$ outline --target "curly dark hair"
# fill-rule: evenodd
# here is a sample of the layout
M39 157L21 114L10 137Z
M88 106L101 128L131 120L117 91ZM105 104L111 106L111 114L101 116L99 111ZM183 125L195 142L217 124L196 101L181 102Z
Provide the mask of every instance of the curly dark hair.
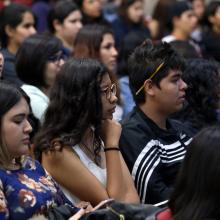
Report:
M188 84L188 88L186 92L186 99L188 104L185 108L181 114L180 120L184 121L188 121L194 129L199 130L204 127L212 124L217 122L217 115L216 110L218 107L219 97L218 92L219 94L219 80L218 71L220 67L218 63L202 59L192 59L187 63L187 67L183 73L183 80Z
M59 150L62 150L63 146L73 146L76 144L80 143L85 132L90 126L94 126L94 133L96 142L94 150L95 155L98 155L101 148L100 132L100 128L102 117L102 107L100 91L100 85L103 75L108 74L107 70L100 62L93 59L74 59L72 58L63 65L60 72L57 77L54 85L51 90L50 103L46 112L44 122L40 131L35 140L35 151L37 154L39 160L41 160L40 155L42 151L53 150L57 150L57 142L59 146Z

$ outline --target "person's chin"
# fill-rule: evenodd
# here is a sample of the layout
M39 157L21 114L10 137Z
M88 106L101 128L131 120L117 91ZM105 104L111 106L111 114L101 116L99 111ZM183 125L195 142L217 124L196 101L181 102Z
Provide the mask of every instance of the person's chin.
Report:
M22 146L22 153L25 155L30 153L30 149L29 145L26 144Z
M109 112L108 114L104 115L103 119L105 120L109 119L112 120L113 118L113 114Z

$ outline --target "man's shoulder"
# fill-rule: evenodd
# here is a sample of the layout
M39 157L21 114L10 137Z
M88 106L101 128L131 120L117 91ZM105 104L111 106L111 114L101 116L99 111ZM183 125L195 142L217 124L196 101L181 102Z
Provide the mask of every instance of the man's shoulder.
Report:
M190 137L194 136L193 135L193 132L191 128L190 130L190 127L186 125L187 124L180 121L173 119L169 119L169 121L171 125L176 131L177 133L182 134L180 133L184 134L183 133L189 136Z
M138 108L134 108L121 122L122 127L122 131L124 132L130 130L134 130L140 132L151 132L151 130L150 126L147 121L142 117L140 113L137 109Z
M128 114L126 118L123 120L122 125L122 131L120 139L120 147L126 149L126 152L131 151L134 153L133 150L136 153L142 150L145 145L153 139L155 139L155 135L153 130L148 122L141 113L135 107L132 112Z

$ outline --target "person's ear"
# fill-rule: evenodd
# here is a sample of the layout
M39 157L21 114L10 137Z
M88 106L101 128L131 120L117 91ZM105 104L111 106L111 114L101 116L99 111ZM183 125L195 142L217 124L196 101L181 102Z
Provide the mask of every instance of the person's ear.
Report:
M62 27L62 23L60 23L60 20L59 22L56 18L53 22L53 26L55 30L55 32L60 32Z
M5 26L5 31L6 35L10 38L14 35L14 28L8 25Z
M154 96L155 92L154 89L155 85L151 82L153 81L149 79L145 81L144 84L144 91L147 96Z

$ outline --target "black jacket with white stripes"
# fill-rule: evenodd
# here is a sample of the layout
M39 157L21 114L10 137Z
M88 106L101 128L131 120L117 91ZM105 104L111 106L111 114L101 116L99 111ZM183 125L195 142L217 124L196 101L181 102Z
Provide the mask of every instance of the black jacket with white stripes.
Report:
M172 120L167 120L167 130L161 129L138 108L136 107L122 122L122 132L120 140L120 147L122 154L134 180L136 188L139 194L142 203L151 204L155 204L168 199L172 190L173 184L174 182L181 163L184 157L186 150L186 146L191 142L191 138L185 130L183 126L180 122Z

